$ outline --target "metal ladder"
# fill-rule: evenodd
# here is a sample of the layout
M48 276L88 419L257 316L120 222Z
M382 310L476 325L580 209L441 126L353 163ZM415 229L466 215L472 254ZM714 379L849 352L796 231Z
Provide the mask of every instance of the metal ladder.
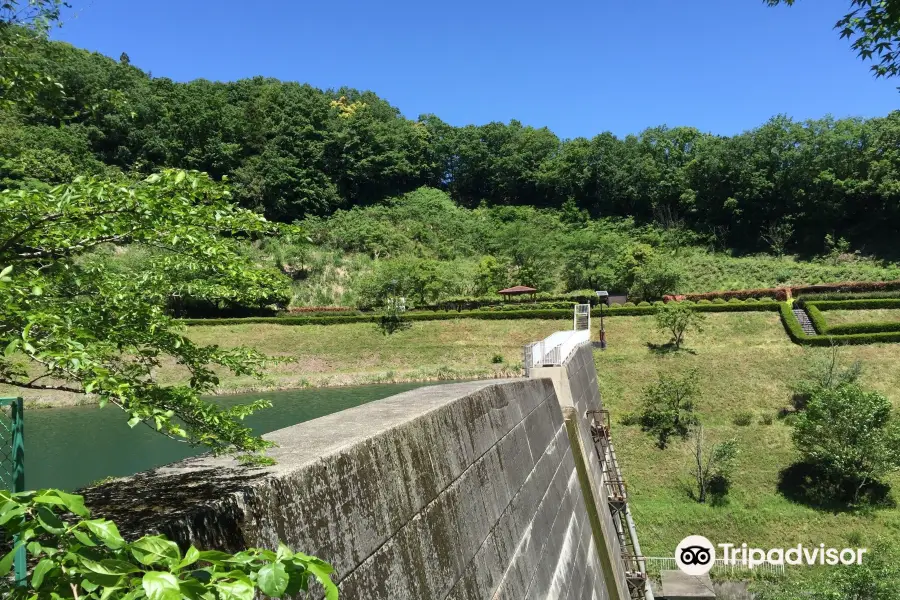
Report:
M587 411L586 416L589 420L595 450L603 474L606 499L622 553L621 558L624 565L626 580L630 597L634 600L645 600L653 598L651 591L648 595L649 586L645 559L641 553L634 522L628 504L628 492L618 462L610 433L610 414L606 409L596 411Z

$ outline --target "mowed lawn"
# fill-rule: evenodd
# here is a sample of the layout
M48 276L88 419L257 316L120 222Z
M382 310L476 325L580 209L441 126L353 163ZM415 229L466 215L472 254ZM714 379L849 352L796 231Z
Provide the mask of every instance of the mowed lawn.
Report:
M829 326L858 323L873 323L871 322L885 323L900 322L900 310L896 309L872 309L870 310L831 310L822 312Z
M787 501L777 490L780 470L796 460L788 424L776 417L770 426L760 422L764 414L775 416L779 409L789 405L789 384L801 375L810 355L828 349L803 349L789 341L776 313L708 314L703 333L688 333L686 345L697 354L685 352L663 355L651 353L646 342L665 343L665 336L655 330L653 317L616 317L605 320L609 348L594 352L604 404L612 413L614 442L628 483L643 552L649 556L672 556L677 543L689 534L704 535L715 543L730 542L764 548L824 543L838 548L869 545L878 537L900 538L900 509L878 509L867 514L823 512ZM697 368L703 395L696 406L711 442L736 437L741 449L729 499L725 506L700 505L688 496L686 486L690 486L690 442L676 441L663 451L657 448L652 437L637 426L621 425L620 417L640 407L642 387L656 379L659 372L678 373ZM900 403L900 345L884 344L841 348L840 355L846 361L864 361L863 385L887 395L897 407ZM753 424L743 427L733 424L734 416L745 411L754 412ZM890 481L900 497L900 476Z
M222 373L221 391L312 386L330 386L426 380L441 380L516 375L522 375L522 347L527 343L542 339L554 331L571 326L570 320L485 320L459 319L447 321L414 322L410 329L386 337L371 323L318 326L291 326L260 324L190 327L187 334L197 342L228 347L244 345L286 361L269 367L263 381ZM173 382L184 374L169 367L166 377Z

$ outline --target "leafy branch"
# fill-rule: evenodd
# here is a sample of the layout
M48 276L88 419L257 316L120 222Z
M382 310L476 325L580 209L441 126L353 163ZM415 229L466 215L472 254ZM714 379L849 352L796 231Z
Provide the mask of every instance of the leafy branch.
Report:
M92 518L81 497L52 489L11 494L0 490L0 544L10 548L0 560L0 593L9 600L142 600L253 600L258 592L269 597L294 596L309 592L314 582L322 586L327 600L337 600L339 591L331 579L333 568L326 562L280 545L277 551L252 548L233 555L219 551L201 551L190 545L183 554L178 544L162 535L147 535L133 542L126 541L112 521ZM24 547L31 565L30 577L15 583L11 573L15 556Z

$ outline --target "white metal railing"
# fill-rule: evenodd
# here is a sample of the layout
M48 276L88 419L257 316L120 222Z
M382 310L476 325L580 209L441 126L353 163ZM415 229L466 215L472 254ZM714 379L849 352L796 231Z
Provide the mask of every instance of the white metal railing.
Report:
M574 306L573 325L573 330L590 330L591 321L590 304L578 304Z
M724 559L716 559L715 564L710 571L719 574L741 572L750 572L751 570L747 562L735 562L734 564ZM643 557L647 564L648 569L653 570L678 570L678 566L674 557ZM759 565L754 565L752 571L770 574L781 575L785 574L785 566L781 564L764 563Z
M558 366L564 363L579 345L590 340L590 330L579 330L577 331L566 331L556 332L543 340L530 345L531 351L529 367Z

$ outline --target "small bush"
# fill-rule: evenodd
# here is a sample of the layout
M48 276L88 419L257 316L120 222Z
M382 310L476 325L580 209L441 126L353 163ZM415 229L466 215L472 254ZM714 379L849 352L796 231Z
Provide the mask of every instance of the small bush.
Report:
M753 421L754 417L753 413L748 411L744 411L739 413L734 417L733 422L736 426L745 427L750 425Z
M717 304L724 304L726 303L726 299L722 298L714 298L713 300L712 298L712 303Z
M766 425L772 425L774 421L774 418L772 414L767 413L762 415L760 420L761 424Z
M637 306L643 307L647 307L651 306L650 302L646 301L642 301L638 303Z
M502 364L504 361L504 357L500 354L495 354L492 358L491 362L493 363L491 364Z

